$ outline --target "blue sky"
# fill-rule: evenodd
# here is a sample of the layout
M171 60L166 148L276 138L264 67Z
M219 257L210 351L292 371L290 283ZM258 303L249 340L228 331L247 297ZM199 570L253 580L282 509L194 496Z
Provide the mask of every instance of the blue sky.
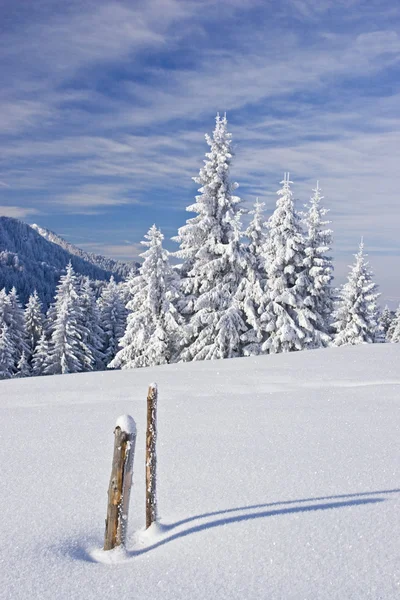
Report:
M250 205L258 195L272 212L283 171L290 171L294 193L300 205L307 201L318 178L323 191L334 229L337 283L341 282L362 234L384 299L395 305L400 301L399 180L400 119L400 3L394 0L192 0L149 0L142 2L0 0L0 213L50 228L81 247L119 258L137 258L139 241L154 221L169 239L190 215L184 209L192 202L197 189L191 178L198 173L206 148L203 133L212 131L216 111L227 112L236 152L231 176L240 183L239 193Z

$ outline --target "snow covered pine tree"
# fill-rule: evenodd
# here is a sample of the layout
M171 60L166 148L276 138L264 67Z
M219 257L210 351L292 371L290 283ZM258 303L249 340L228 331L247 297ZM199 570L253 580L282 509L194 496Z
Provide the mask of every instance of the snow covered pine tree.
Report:
M9 345L8 352L11 353L13 363L12 368L13 375L17 372L17 366L23 352L28 353L28 347L25 334L23 311L19 303L18 296L14 286L8 295L4 289L0 291L0 333L6 325L7 329L7 337ZM5 368L7 372L8 367Z
M72 373L84 371L89 359L93 360L90 349L84 342L88 335L88 328L83 325L82 310L79 302L77 278L70 262L66 270L66 275L61 276L57 289L54 304L49 311L50 315L54 315L54 320L50 326L51 335L49 352L44 370L44 374Z
M227 358L241 355L241 336L247 329L239 304L235 296L246 265L246 257L240 242L239 204L240 198L232 194L239 185L230 182L229 173L232 158L231 135L227 130L227 118L217 115L215 127L212 138L206 134L206 141L210 148L198 177L193 180L201 186L195 203L186 209L198 215L190 220L179 230L175 241L180 242L180 248L175 255L184 260L181 270L184 301L180 303L181 311L188 321L187 333L181 357L183 361Z
M30 296L24 312L25 331L28 347L29 348L28 363L32 356L39 340L43 332L44 320L44 315L42 311L42 304L36 291Z
M32 374L35 376L46 375L45 371L46 365L48 359L49 351L49 343L46 336L44 330L36 346L33 354L31 363L32 365Z
M389 342L396 343L400 343L400 304L391 322L390 326L388 330L387 339Z
M244 313L248 328L241 336L242 349L243 355L259 355L262 351L262 345L264 334L260 318L266 295L266 250L267 228L264 216L264 203L260 203L257 197L253 210L249 212L253 217L244 235L250 241L245 251L247 260L244 275L239 284L235 297Z
M17 373L16 373L15 377L20 378L29 377L31 374L31 369L26 356L25 352L23 351L20 359L17 366Z
M144 259L143 263L139 270L139 275L130 278L130 290L133 298L127 303L128 316L125 334L119 342L121 348L114 359L107 367L111 368L120 368L124 369L157 365L172 362L178 350L179 339L181 332L178 314L173 303L178 293L176 276L170 265L168 252L162 246L163 235L154 224L145 237L147 241L140 242L149 248L141 255Z
M83 367L83 371L100 370L104 369L104 356L102 350L104 333L100 325L100 315L94 292L91 286L89 277L83 277L78 289L78 300L83 330L83 347L88 348L90 352L85 356Z
M377 291L377 286L372 280L372 273L369 268L369 264L364 253L364 244L362 239L357 255L355 263L350 269L348 280L340 290L337 308L335 312L333 325L336 331L334 346L353 345L364 343L373 343L377 326L378 314L377 299L380 295Z
M268 221L269 236L266 243L267 297L261 318L267 337L262 346L264 352L276 353L300 350L307 348L312 342L315 336L315 323L319 320L312 308L308 307L305 301L308 296L306 269L305 265L306 253L306 240L300 224L300 217L295 210L292 192L290 186L289 174L285 174L281 189L277 192L279 196L276 208Z
M127 311L124 304L121 286L117 284L112 276L108 285L104 288L98 301L100 313L100 320L104 335L103 353L106 367L116 355L119 348L119 341L123 336L125 331L127 315Z
M332 230L325 228L330 222L323 219L329 210L321 206L321 192L318 182L308 205L304 205L308 212L302 214L307 233L306 238L305 257L304 261L307 293L304 304L313 312L313 327L312 338L308 344L309 349L328 346L331 342L330 332L333 307L333 291L331 285L333 277L333 269L332 258L326 254L330 251L332 240Z
M0 339L0 379L5 379L13 377L15 364L14 355L14 350L9 333L8 326L4 323L1 328Z

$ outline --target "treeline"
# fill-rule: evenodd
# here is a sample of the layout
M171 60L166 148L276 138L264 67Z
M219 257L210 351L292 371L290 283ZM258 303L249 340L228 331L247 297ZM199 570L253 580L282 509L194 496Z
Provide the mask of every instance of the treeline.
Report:
M163 248L163 234L153 224L142 243L146 248L139 273L132 272L125 282L118 284L113 279L100 290L99 297L88 277L77 276L70 263L59 282L54 302L44 316L37 293L31 296L25 310L20 307L15 289L0 292L0 377L69 373L114 368L132 368L182 361L215 359L292 351L350 344L400 341L400 308L394 316L388 308L381 312L378 302L379 295L361 243L347 281L339 291L333 288L333 263L330 253L332 236L318 183L311 199L302 212L296 210L288 174L283 179L274 213L266 221L263 203L256 202L247 228L242 227L242 219L245 211L229 173L233 156L226 118L217 117L213 137L205 136L210 148L196 181L200 193L188 210L197 214L178 230L179 251L172 253ZM181 261L177 267L170 264L171 253Z
M64 373L71 373L104 369L116 354L118 343L124 332L126 321L126 312L123 285L118 285L113 278L102 289L100 296L96 300L96 293L91 281L86 277L78 277L69 263L65 275L61 276L54 302L44 315L42 303L36 292L31 295L25 309L21 309L15 287L8 295L4 289L0 291L0 378L20 377Z

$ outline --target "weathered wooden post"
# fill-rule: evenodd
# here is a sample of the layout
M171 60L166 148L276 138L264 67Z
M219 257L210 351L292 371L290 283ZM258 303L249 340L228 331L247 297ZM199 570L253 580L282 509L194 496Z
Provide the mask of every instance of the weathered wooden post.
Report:
M134 420L130 415L125 415L118 418L114 431L115 436L114 445L114 450L111 475L108 492L108 504L104 544L104 550L110 550L117 546L125 546L128 519L130 492L132 483L132 477L134 456L136 440L136 425Z
M157 396L158 398L157 384L153 383L148 387L147 404L147 422L146 445L146 529L150 527L152 523L156 521L157 517L156 477L156 468L157 460L156 449L157 427Z

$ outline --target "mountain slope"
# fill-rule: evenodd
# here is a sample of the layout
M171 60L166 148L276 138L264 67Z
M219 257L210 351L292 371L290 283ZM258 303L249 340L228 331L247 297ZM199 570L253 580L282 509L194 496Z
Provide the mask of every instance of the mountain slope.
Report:
M127 263L85 251L68 242L63 238L51 231L41 227L36 224L31 225L31 227L44 238L53 243L56 244L71 254L77 256L90 263L101 268L102 269L113 274L118 277L123 278L127 277L132 268L137 268L138 264L133 262Z
M108 596L149 600L301 600L393 600L398 597L400 578L400 512L399 344L374 344L251 358L168 365L156 368L0 381L0 460L3 484L0 488L0 526L2 530L0 588L5 599L97 600ZM126 555L101 553L113 448L113 430L117 416L128 412L136 419L138 430ZM147 385L154 380L159 385L158 490L160 525L144 535L144 453Z
M5 217L0 217L0 288L6 287L8 289L15 286L20 296L21 301L25 303L29 295L35 288L46 307L52 300L56 285L62 272L70 260L77 273L88 276L95 280L108 280L113 273L116 279L120 280L121 276L73 254L42 236L32 227L16 219Z

